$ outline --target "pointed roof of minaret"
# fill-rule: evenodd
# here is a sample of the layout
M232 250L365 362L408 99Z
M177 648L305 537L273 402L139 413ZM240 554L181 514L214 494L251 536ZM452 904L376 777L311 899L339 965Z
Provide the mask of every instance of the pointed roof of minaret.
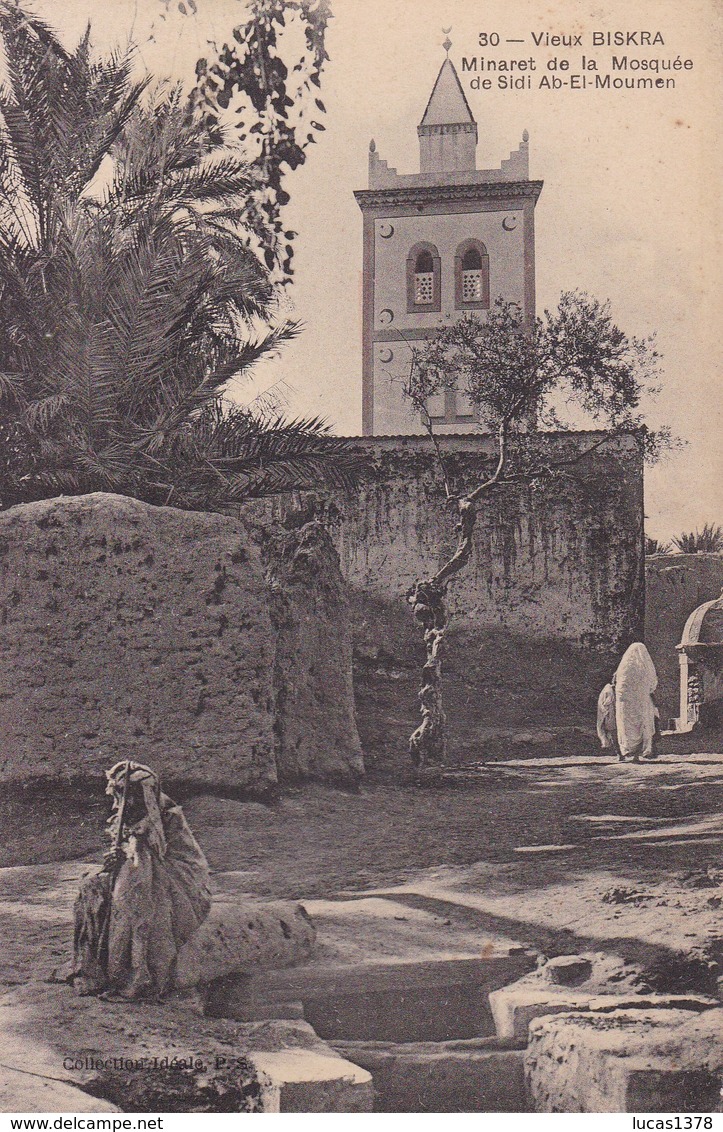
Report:
M448 56L441 66L421 122L422 127L458 124L476 124L462 87L456 69Z

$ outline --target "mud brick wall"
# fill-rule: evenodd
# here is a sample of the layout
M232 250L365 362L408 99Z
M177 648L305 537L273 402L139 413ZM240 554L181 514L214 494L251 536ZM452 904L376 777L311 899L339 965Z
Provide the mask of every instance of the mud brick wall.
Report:
M274 673L275 704L274 717L275 754L279 780L287 782L311 778L348 780L365 772L355 716L352 668L352 640L347 587L339 571L339 559L327 530L317 521L294 520L290 528L268 525L255 526L248 517L249 529L260 545L266 572L272 623L276 633Z
M475 532L475 546L471 563L450 586L450 610L465 625L503 628L535 638L546 637L597 647L619 646L642 629L644 594L642 531L642 465L638 445L631 436L608 442L569 470L575 477L515 486L493 493L480 507ZM360 489L339 502L341 516L334 529L340 555L342 572L353 588L386 600L402 598L415 580L429 576L447 559L455 544L454 516L444 503L443 488L429 441L422 437L372 438L360 445L370 457L370 469ZM493 464L493 444L487 437L454 437L441 440L456 489L474 485ZM569 460L598 441L601 433L543 434L533 442L542 460Z
M235 790L263 791L285 775L285 749L278 736L294 729L284 718L290 704L299 716L299 701L321 694L313 671L294 671L294 679L305 691L290 697L287 667L279 659L289 635L307 615L308 601L299 578L289 591L282 614L266 580L270 557L263 561L257 542L235 518L153 507L125 497L97 494L74 498L60 498L12 508L0 516L0 780L25 780L45 776L96 776L118 759L129 757L153 765L167 780ZM345 710L346 744L337 744L337 732L325 728L323 712L305 716L309 738L295 769L316 777L358 777L362 767L352 699L348 621L337 601L326 616L322 598L315 605L317 640L329 629L328 649L344 662L343 635L349 660L347 700L334 717L336 727ZM324 553L317 540L314 572L329 584L341 585L334 551ZM343 681L334 690L342 697Z
M472 562L450 585L449 604L452 616L445 652L446 698L453 754L466 758L507 751L506 732L553 727L588 728L593 738L583 738L584 749L594 753L595 706L599 690L609 678L623 649L643 631L644 585L642 461L637 443L631 436L610 441L570 469L579 478L516 487L495 493L480 507ZM419 721L417 694L425 650L405 596L416 579L431 576L455 546L454 517L445 505L443 488L429 440L423 437L374 437L355 442L369 463L358 489L350 493L278 499L264 506L279 520L294 510L320 515L332 534L349 587L354 643L357 717L368 769L405 760L407 736ZM493 461L491 440L480 435L440 439L457 488L478 483ZM541 457L556 461L570 459L601 440L600 433L543 435L529 443L539 445ZM566 738L554 733L549 748L561 754L581 750L579 734Z

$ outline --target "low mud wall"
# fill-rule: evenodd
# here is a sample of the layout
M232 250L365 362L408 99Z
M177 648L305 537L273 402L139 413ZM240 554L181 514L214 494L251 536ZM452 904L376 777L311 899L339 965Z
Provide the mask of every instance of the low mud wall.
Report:
M325 602L324 595L341 586L336 556L322 533L286 533L283 554L272 541L262 551L257 537L234 518L150 506L122 496L98 494L19 505L0 516L0 781L25 781L44 776L71 778L96 775L126 756L153 765L166 779L232 790L263 791L285 777L357 778L363 769L351 693L351 645L343 600ZM348 671L333 688L339 706L328 728L325 712L304 710L307 701L322 702L327 693L325 671L315 669L310 652L297 656L295 668L284 660L290 640L312 616L317 647L335 657L340 671L348 655ZM325 582L312 598L304 591L310 577L294 571L294 553L305 540L305 559L313 558L313 575ZM341 750L337 741L342 719L347 735ZM268 580L275 558L279 560L275 580ZM297 735L299 717L304 721L304 735ZM290 734L297 753L289 757Z

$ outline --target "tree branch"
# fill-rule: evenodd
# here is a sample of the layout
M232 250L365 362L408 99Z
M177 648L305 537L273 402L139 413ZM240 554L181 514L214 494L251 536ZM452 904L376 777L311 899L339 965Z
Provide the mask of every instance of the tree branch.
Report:
M507 420L503 420L498 431L498 462L495 471L491 477L472 491L467 497L473 504L486 490L500 482L501 477L506 465L507 458L508 424Z
M446 499L449 501L455 498L451 488L446 465L440 446L438 437L434 431L430 415L425 404L421 408L422 422L433 444L443 479L445 489Z
M494 484L501 486L522 482L527 482L553 475L561 469L575 465L617 436L622 434L622 432L610 432L584 450L567 459L539 465L535 468L525 471L512 472L492 480L481 486L470 498L475 497L478 492Z
M438 463L443 479L446 498L449 502L455 498L452 491L445 460L442 453L438 438L434 430L431 418L426 405L426 398L421 398L415 395L413 383L414 371L416 361L414 347L409 346L412 352L409 379L407 387L407 394L420 415L423 426L433 445Z
M457 525L458 543L455 552L433 577L431 581L436 587L445 587L449 579L462 570L471 557L473 545L473 532L477 512L475 504L470 499L465 498L456 500L458 509L459 521Z

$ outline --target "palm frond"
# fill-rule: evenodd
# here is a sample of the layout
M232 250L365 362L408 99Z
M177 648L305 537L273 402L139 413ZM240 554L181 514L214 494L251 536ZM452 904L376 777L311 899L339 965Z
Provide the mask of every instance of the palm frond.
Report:
M150 76L134 83L125 92L120 105L107 112L101 130L97 131L89 155L83 178L85 182L90 182L97 172L101 164L123 132L150 82ZM127 85L127 78L123 72L124 86Z
M320 420L293 420L231 406L222 398L229 382L281 349L301 331L298 322L277 320L275 285L256 251L264 221L249 204L257 177L237 152L216 143L179 83L150 88L149 78L134 81L132 52L93 57L88 30L72 53L63 48L50 28L15 4L0 0L0 32L8 59L6 88L0 96L0 397L14 437L12 492L31 499L56 491L119 490L153 502L225 510L242 498L319 485L349 487L359 467L359 456ZM96 173L107 159L109 189L101 193Z
M25 408L24 417L27 425L30 429L45 432L56 417L70 405L69 396L65 393L56 393L41 399L30 402Z
M723 549L723 526L707 522L702 529L689 532L684 532L672 539L673 544L681 553L720 553Z
M241 375L248 369L252 368L259 360L273 356L283 345L295 339L301 332L303 324L290 320L286 321L271 328L268 332L253 339L238 342L238 346L233 363L226 366L223 372L217 371L214 375L214 381L219 385L227 383L231 378Z
M248 497L322 485L345 489L356 483L364 462L346 439L333 436L323 418L289 419L280 416L270 421L244 410L232 409L213 418L202 418L194 424L192 436L214 469L226 478L232 498L236 500L242 490Z
M650 556L658 554L669 554L673 545L671 541L662 541L650 536L645 536L645 552L646 556Z
M21 393L22 379L19 374L0 372L0 403L14 403L18 401Z

